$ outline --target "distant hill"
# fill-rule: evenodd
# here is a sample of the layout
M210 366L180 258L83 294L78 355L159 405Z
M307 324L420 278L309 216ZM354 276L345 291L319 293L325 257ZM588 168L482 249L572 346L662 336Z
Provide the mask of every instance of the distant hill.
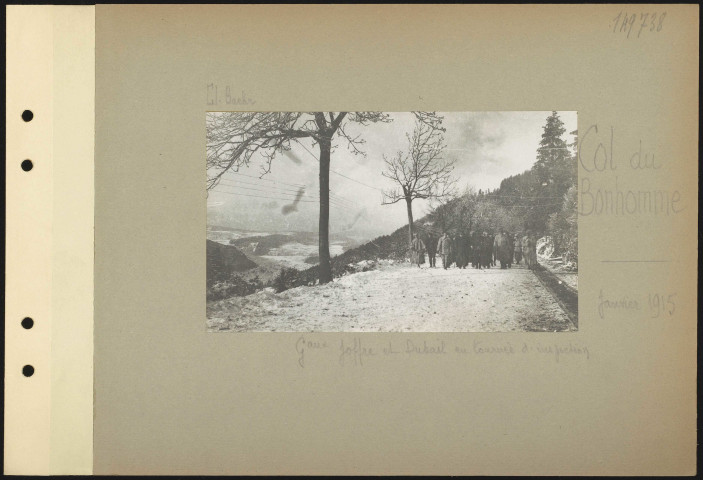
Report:
M270 250L281 246L291 242L299 242L305 244L316 244L318 239L317 233L307 232L293 232L286 234L273 234L261 236L256 236L246 237L230 240L230 244L235 246L248 253L255 255L268 255Z
M337 278L346 273L356 271L352 265L364 261L372 261L386 259L401 261L408 257L408 248L407 225L396 230L391 234L378 237L364 244L346 251L341 254L331 258L331 264L333 277ZM304 285L314 285L318 280L318 266L316 265L305 270L283 269L273 283L278 292L286 289ZM428 228L425 224L425 217L415 222L416 230L423 234Z
M207 239L207 259L208 283L227 279L232 272L242 272L253 268L258 265L250 259L236 247L231 245L224 245Z

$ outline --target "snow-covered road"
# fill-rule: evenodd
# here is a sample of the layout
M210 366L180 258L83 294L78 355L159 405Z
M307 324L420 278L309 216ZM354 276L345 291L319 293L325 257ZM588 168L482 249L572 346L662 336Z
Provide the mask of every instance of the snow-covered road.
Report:
M276 294L270 288L245 297L238 297L207 303L207 323L209 331L382 332L450 332L559 331L574 330L574 326L550 293L530 270L520 266L505 270L494 268L485 270L467 269L417 268L407 264L385 265L376 270L347 275L327 285L295 288Z

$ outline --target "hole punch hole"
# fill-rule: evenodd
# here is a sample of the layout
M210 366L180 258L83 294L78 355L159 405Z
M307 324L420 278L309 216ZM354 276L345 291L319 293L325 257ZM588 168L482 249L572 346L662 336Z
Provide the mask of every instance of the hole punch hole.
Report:
M30 122L33 118L33 112L30 110L24 110L22 113L22 119L26 122Z
M34 323L33 319L29 317L25 317L21 322L22 327L27 330L32 328L34 324Z
M27 159L21 162L21 169L27 172L33 169L33 163L31 160Z
M22 370L23 375L26 377L31 377L34 373L34 367L30 365L25 365Z

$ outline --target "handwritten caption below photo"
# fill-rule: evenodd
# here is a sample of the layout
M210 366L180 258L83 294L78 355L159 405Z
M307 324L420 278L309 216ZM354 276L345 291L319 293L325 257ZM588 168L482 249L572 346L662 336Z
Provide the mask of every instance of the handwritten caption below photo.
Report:
M517 358L528 356L542 356L556 362L561 362L567 359L589 360L591 356L588 346L576 341L549 340L528 342L522 341L490 341L475 339L462 342L452 342L442 339L421 339L391 340L364 339L358 336L336 340L320 340L310 336L299 336L294 344L298 365L304 369L310 361L333 361L342 366L362 366L369 365L390 359L480 356L485 357Z

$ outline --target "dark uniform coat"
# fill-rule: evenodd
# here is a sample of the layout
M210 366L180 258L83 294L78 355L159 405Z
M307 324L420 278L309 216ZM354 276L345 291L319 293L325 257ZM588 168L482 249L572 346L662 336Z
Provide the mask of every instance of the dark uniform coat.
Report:
M514 236L510 234L507 234L510 255L508 261L508 267L511 267L513 262L514 262Z
M433 267L435 266L436 249L437 245L437 239L432 235L427 235L425 242L426 249L429 261L430 266Z
M493 238L490 236L486 236L481 238L481 267L490 267L492 262L493 246Z
M478 233L474 233L471 239L471 257L472 265L476 268L481 268L481 242L482 238Z
M496 260L500 262L502 268L506 268L509 262L512 255L512 251L510 247L510 243L507 235L502 233L496 236L494 242L494 252Z
M468 265L469 259L469 243L467 238L463 235L459 235L456 239L455 243L456 251L456 255L455 259L456 263L459 268L464 268Z
M428 235L426 238L425 245L426 245L426 249L428 256L435 256L436 252L437 243L437 239L432 235Z

